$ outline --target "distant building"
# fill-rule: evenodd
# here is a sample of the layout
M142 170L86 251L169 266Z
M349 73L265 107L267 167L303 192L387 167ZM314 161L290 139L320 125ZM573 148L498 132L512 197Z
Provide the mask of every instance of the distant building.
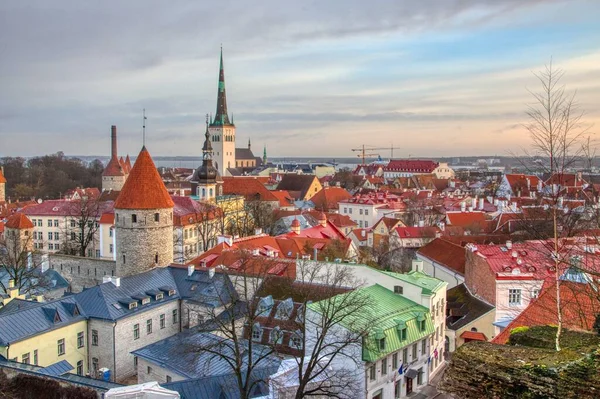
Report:
M102 191L120 191L125 183L129 174L131 168L131 164L129 160L129 155L127 155L127 161L123 160L123 158L118 159L117 144L117 127L113 125L111 128L111 157L102 174Z

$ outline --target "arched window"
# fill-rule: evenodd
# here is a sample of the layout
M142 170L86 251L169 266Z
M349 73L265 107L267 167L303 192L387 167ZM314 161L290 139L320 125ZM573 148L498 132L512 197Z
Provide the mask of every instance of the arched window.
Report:
M213 195L213 188L210 188L209 191L209 195L212 199Z
M205 188L202 188L202 197L203 199L206 195L206 191Z
M477 332L478 331L477 328L473 327L472 329L471 327L471 332Z

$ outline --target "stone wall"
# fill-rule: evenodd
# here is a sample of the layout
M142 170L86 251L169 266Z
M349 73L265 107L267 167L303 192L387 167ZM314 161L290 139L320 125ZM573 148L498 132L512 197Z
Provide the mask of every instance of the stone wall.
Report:
M123 277L138 274L158 266L167 266L173 262L173 211L171 207L167 209L133 210L115 209L115 216L117 252L116 261L116 276ZM159 220L155 222L155 214L159 215ZM136 222L132 221L134 214Z
M127 177L125 176L103 176L102 179L102 190L105 191L111 190L116 191L121 191Z
M104 276L114 276L116 271L115 261L103 259L82 257L59 254L49 254L49 259L50 267L58 272L70 283L71 291L76 293L81 291L85 288L101 284Z
M172 382L179 381L187 379L187 377L180 375L176 373L172 370L168 370L159 366L152 362L147 361L144 359L138 358L137 375L137 383L139 384L156 381L160 384L168 382ZM170 377L170 381L167 381L167 376Z

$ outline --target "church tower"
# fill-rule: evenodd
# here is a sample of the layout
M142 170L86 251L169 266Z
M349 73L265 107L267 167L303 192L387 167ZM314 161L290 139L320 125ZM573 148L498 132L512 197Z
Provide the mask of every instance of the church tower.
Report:
M201 166L195 170L191 180L191 187L192 195L197 195L200 201L214 201L216 194L216 182L218 175L217 169L213 166L213 162L212 158L213 154L213 150L210 139L208 114L207 116L204 145L202 149L203 155L203 162Z
M149 153L144 146L139 154L115 203L116 265L116 276L121 277L134 275L156 267L165 267L173 262L173 210L174 204L165 186Z
M222 177L228 175L227 168L236 168L235 155L235 126L232 120L230 121L227 110L226 95L223 62L223 54L221 48L217 101L217 107L215 116L209 126L209 132L213 146L213 158L216 164L216 168Z

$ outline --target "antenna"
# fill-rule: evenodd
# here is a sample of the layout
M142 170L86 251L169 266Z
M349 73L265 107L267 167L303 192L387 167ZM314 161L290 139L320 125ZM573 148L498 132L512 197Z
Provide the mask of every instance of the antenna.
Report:
M143 110L143 146L145 146L145 132L147 116L146 118L145 114L145 107Z

